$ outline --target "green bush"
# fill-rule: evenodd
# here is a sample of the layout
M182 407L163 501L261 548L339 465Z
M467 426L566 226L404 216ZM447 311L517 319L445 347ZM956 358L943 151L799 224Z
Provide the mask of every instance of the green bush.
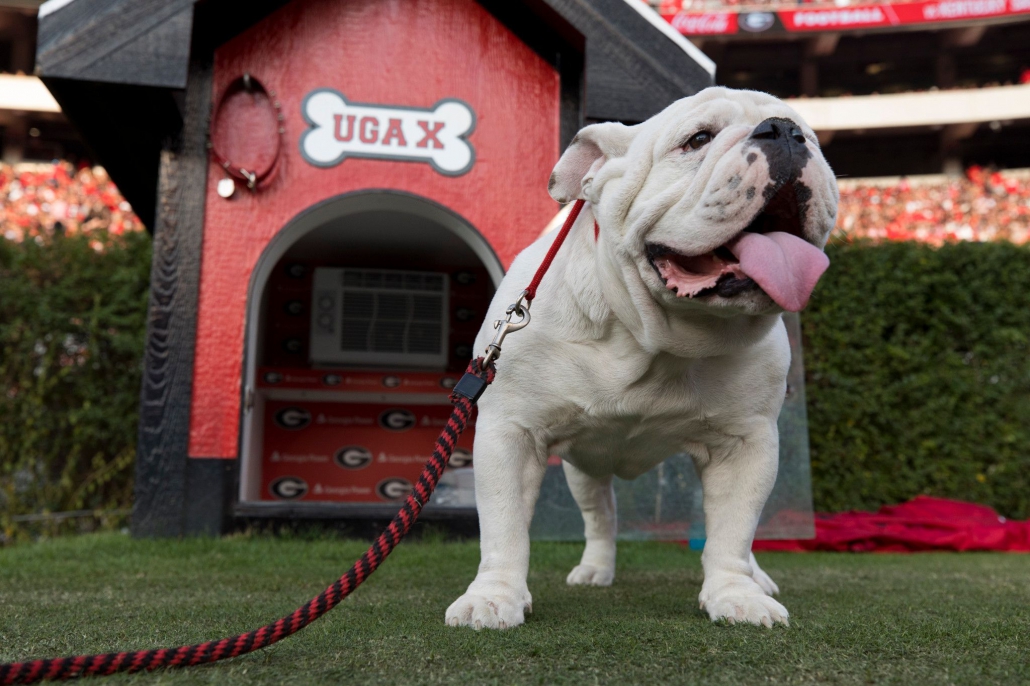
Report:
M911 243L830 246L831 266L802 317L815 504L818 510L872 509L923 493L987 503L1009 517L1030 517L1030 249L1003 243L950 245L937 249ZM13 522L18 515L75 510L120 510L130 507L151 240L146 235L132 234L117 238L64 237L42 245L0 241L0 539L74 528L69 523L27 527Z
M59 237L41 244L28 240L20 244L0 239L0 541L31 533L54 533L61 528L71 528L78 520L31 526L15 523L19 515L80 510L118 510L130 506L135 452L141 364L145 326L150 247L150 238L143 233L118 237L96 235Z
M879 245L847 245L830 247L831 266L802 317L804 337L814 496L817 510L871 509L923 494L957 498L989 504L1008 517L1030 517L1030 249L1006 243L963 243L934 248L914 243L887 243Z

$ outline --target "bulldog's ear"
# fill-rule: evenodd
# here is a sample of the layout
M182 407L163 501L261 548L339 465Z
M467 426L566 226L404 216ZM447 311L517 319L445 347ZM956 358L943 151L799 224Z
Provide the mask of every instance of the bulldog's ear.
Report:
M559 160L552 173L549 181L548 190L552 198L561 203L567 203L582 196L584 181L592 177L608 159L624 155L632 139L631 128L617 122L607 122L588 126L579 131Z

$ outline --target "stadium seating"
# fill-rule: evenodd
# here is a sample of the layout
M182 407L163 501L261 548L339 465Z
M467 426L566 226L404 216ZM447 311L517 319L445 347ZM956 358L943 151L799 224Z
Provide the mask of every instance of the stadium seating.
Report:
M821 142L830 132L841 131L941 126L969 127L965 135L975 131L978 125L991 122L1030 119L1030 83L1017 85L997 86L972 89L938 89L926 92L909 91L900 93L859 96L800 98L787 100L821 136Z
M913 240L939 245L954 240L1007 240L1019 243L1030 241L1030 170L989 171L972 166L963 178L942 175L840 180L841 194L836 239ZM0 224L3 236L12 241L63 232L72 233L108 230L116 234L144 228L101 167L82 167L76 171L67 161L53 164L0 165Z
M1030 238L1030 170L992 172L972 166L963 177L955 178L938 175L924 177L840 180L841 198L839 207L837 237L879 240L914 240L939 245L948 241L967 240L978 241L1001 240L1024 243Z
M6 239L18 241L28 238L48 237L58 233L89 233L95 231L109 231L116 234L140 230L144 227L102 168L83 166L77 169L66 161L53 164L22 164L14 166L0 163L0 231Z

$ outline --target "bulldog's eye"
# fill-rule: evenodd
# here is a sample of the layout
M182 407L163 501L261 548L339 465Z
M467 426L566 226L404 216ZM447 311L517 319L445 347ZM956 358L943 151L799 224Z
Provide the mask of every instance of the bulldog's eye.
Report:
M690 148L688 149L696 150L711 142L713 139L713 135L707 131L701 131L692 136L683 147L685 149Z

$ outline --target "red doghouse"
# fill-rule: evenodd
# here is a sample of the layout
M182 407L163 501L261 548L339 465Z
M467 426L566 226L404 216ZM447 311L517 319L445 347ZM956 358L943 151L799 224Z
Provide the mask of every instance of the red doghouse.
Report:
M515 255L538 236L559 209L545 191L551 169L578 127L599 120L639 121L712 82L713 66L638 0L251 0L166 0L75 0L42 8L37 61L41 75L149 227L155 238L133 525L138 536L223 532L241 518L389 516L418 473L448 412L447 392L474 353L472 341L496 286ZM468 431L426 516L466 516L475 510L469 487L472 431Z

